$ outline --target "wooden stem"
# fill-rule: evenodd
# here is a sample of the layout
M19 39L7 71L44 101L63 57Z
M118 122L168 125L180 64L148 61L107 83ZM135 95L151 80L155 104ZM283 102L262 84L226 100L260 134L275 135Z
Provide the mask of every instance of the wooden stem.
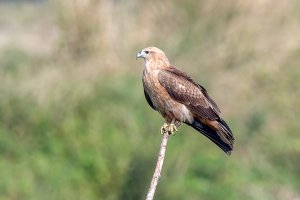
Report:
M160 177L163 164L165 153L168 141L169 136L169 132L168 131L164 131L162 139L159 153L155 170L152 178L151 185L150 185L146 199L147 200L153 200L154 195L156 190L156 187L158 183L158 181Z

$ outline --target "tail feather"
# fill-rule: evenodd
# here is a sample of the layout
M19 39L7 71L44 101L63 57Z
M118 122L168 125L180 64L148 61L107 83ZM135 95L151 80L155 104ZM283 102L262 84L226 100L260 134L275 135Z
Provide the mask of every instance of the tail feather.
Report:
M217 131L202 123L197 120L195 120L191 123L186 123L204 135L208 138L218 146L226 153L230 156L231 152L233 149L234 138L232 132L229 127L224 120L220 118L218 121L219 122L218 127L219 130Z
M217 132L220 137L223 138L224 141L226 141L226 143L231 145L232 147L235 139L234 138L231 130L225 121L221 118L220 118L216 121L218 121L218 130Z

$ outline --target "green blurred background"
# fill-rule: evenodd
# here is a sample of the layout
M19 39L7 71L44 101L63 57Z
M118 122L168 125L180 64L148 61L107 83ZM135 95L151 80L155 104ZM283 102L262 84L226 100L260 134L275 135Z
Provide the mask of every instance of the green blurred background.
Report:
M233 200L300 200L300 141L299 137L300 91L300 1L258 0L233 0L225 1L213 0L161 1L90 0L0 1L0 200L18 200L89 199L120 200L144 199L155 165L161 138L159 130L164 120L148 106L144 98L141 80L143 60L135 60L135 54L146 46L156 46L164 50L173 64L190 75L207 89L223 111L222 115L230 125L236 138L235 150L230 158L211 142L187 126L181 126L177 135L170 138L162 174L155 197L161 200L198 200L212 200L216 199Z

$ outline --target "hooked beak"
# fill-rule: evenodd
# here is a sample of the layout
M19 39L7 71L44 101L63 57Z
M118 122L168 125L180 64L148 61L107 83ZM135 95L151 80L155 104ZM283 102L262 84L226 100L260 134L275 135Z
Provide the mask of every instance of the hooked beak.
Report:
M141 52L138 52L136 56L136 61L138 57L139 58L143 57L143 51L139 51Z

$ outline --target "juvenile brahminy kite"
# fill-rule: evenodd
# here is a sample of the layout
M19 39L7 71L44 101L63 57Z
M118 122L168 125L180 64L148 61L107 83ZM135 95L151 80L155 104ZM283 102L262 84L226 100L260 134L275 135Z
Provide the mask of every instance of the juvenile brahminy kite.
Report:
M173 133L183 123L184 123L192 127L207 137L229 155L233 149L234 139L232 132L227 124L220 116L220 110L217 105L204 88L193 80L190 76L170 65L170 62L163 51L155 47L148 47L137 53L136 58L143 58L145 62L143 73L143 78L144 94L147 101L152 108L160 113L164 117L165 122L161 129L161 133L166 132Z

